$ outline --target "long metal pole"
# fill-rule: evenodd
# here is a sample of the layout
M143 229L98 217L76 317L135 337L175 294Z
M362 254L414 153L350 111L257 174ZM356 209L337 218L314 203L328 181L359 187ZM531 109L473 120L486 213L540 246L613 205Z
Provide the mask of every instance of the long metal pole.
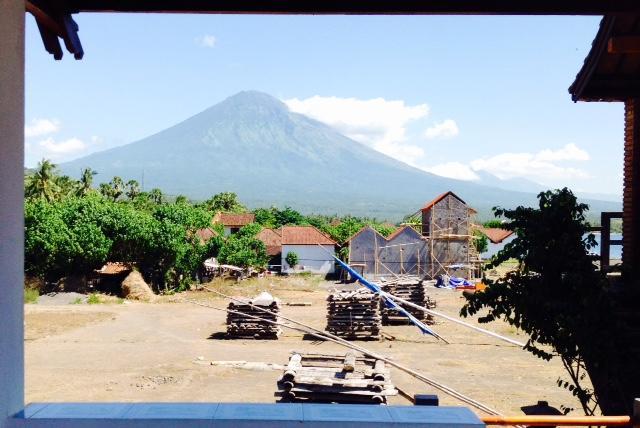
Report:
M189 299L184 299L186 302L216 310L239 314L254 319L274 325L279 325L291 329L304 332L319 338L337 343L360 352L371 357L382 361L405 372L452 397L472 406L482 411L492 415L501 416L497 411L446 386L437 382L418 372L383 356L377 354L364 348L338 338L331 337L332 335L328 333L320 331L312 327L300 328L284 323L270 320L240 312L224 308L220 308ZM273 313L263 308L259 308L269 313ZM290 321L302 325L304 324L294 321ZM252 305L255 309L259 307ZM286 319L279 314L281 318Z

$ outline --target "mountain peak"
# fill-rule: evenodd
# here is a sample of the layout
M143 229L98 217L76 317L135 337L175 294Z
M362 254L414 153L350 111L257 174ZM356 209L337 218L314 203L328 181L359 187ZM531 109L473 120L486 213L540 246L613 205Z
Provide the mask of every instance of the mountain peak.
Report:
M252 106L258 106L269 107L288 110L287 106L283 102L269 94L254 90L248 90L239 92L225 99L221 104L222 105L245 106L243 105Z

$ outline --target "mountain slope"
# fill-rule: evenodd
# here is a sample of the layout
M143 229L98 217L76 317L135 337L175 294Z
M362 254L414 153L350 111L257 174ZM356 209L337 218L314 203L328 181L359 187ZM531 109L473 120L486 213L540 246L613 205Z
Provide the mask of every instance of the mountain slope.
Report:
M99 171L98 181L108 181L114 176L141 181L143 175L146 190L156 186L170 194L181 194L197 199L204 199L222 191L234 191L250 206L288 205L305 212L328 213L348 213L395 219L419 209L424 202L447 190L452 190L484 213L494 205L511 205L534 202L535 196L441 177L416 169L345 137L326 125L299 114L290 112L282 102L266 94L250 91L240 93L172 127L134 143L90 155L61 165L61 169L71 176L85 166Z

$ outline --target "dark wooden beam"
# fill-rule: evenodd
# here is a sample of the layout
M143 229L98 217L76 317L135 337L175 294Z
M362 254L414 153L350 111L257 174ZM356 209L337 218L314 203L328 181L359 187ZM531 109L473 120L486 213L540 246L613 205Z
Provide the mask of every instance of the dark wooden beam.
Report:
M615 37L611 37L608 42L608 53L615 54L640 54L640 36L617 36Z
M637 279L640 272L640 223L638 219L640 215L640 98L625 100L625 124L624 135L625 139L624 150L624 181L623 204L623 250L622 255L624 272L632 279Z
M85 11L92 12L152 12L175 13L270 13L297 14L487 14L510 15L596 15L630 13L640 13L640 3L636 0L567 0L559 1L541 0L537 1L529 0L402 0L388 1L334 0L180 0L67 0L66 4L75 12Z

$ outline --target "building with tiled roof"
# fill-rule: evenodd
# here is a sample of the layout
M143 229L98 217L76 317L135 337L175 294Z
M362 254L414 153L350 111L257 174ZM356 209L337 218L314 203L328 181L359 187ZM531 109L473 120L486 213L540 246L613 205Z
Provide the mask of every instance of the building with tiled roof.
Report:
M282 251L282 237L278 231L273 229L267 228L263 228L257 235L256 237L265 244L266 249L269 256L274 256L279 255Z
M282 254L281 258L282 272L286 273L307 272L322 274L330 274L335 272L335 260L334 258L336 242L324 233L312 226L283 226L280 230L282 242ZM298 264L295 266L291 266L286 262L286 258L289 251L298 255Z
M215 224L222 224L224 228L224 236L227 236L233 233L237 232L243 227L254 222L255 220L255 214L251 213L227 213L217 212L212 221L214 225Z

